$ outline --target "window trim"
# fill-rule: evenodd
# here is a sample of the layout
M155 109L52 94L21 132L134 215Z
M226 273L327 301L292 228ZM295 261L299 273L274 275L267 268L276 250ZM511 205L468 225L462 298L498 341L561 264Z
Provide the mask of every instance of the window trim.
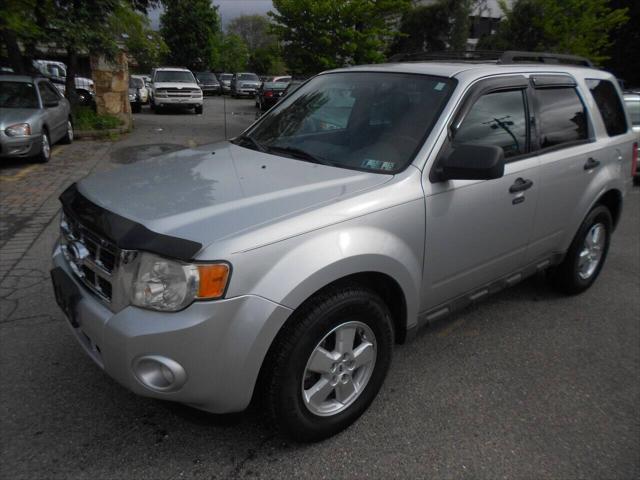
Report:
M535 149L532 148L531 153L540 155L595 142L593 126L590 116L590 112L579 89L577 84L572 85L556 83L545 85L544 90L559 89L572 89L575 93L583 107L585 114L585 119L587 130L587 138L576 140L542 148L541 145L541 137L542 127L540 111L540 99L536 88L531 89L531 93L533 116L535 127L535 134L536 138L535 145Z
M455 132L459 127L479 98L485 95L498 92L520 90L524 92L523 99L525 110L527 141L527 152L514 156L505 161L505 165L529 158L538 154L533 148L534 136L532 126L533 121L531 103L530 83L528 78L520 74L507 74L499 76L481 79L470 87L464 95L462 99L445 128L446 138L439 151L429 171L429 179L431 183L441 183L438 173L439 165L443 157L451 146Z

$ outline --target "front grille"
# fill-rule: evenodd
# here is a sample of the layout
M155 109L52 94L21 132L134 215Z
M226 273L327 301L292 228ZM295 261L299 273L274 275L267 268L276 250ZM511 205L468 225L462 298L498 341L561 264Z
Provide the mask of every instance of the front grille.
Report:
M199 93L200 91L199 89L189 88L169 88L165 89L160 89L156 92L159 94L165 94L171 98L182 98L191 97L191 95L195 93Z
M103 300L109 303L111 302L113 293L112 282L116 272L119 250L114 244L96 234L84 226L68 212L63 212L61 221L62 249L66 259L74 274L94 293Z

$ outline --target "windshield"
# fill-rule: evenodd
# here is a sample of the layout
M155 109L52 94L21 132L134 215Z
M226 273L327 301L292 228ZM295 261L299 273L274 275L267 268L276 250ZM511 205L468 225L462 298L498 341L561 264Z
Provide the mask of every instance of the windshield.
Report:
M166 82L189 83L195 83L195 80L191 72L185 71L157 71L155 77L155 82Z
M210 73L200 73L196 74L196 76L201 82L203 81L212 82L216 81L216 78L214 74Z
M232 79L233 75L231 74L221 74L220 77L221 80L223 80L227 81Z
M130 79L129 86L131 88L143 88L144 86L144 82L139 78L135 78L131 77Z
M0 81L0 108L22 108L35 109L39 108L38 100L34 85L30 83Z
M239 74L238 77L239 80L254 81L259 81L259 79L257 75L253 74Z
M453 89L454 81L447 78L410 74L359 72L322 74L309 81L274 107L256 126L241 137L241 145L267 152L340 167L383 173L395 173L407 167L433 126Z

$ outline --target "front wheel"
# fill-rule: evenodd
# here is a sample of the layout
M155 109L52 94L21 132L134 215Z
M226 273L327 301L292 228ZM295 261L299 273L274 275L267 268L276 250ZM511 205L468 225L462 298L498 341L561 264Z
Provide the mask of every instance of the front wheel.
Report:
M267 407L272 419L285 435L300 441L317 441L335 434L352 424L369 406L377 394L385 378L391 361L393 341L393 330L388 308L376 294L364 288L354 285L343 288L327 290L312 299L301 307L275 341L266 360L264 378Z
M196 106L195 107L195 113L198 114L202 114L203 112L203 105L198 105Z
M581 225L563 261L552 273L552 280L556 288L567 294L575 294L583 292L593 284L602 269L608 252L613 222L609 209L602 205L597 205L589 213Z

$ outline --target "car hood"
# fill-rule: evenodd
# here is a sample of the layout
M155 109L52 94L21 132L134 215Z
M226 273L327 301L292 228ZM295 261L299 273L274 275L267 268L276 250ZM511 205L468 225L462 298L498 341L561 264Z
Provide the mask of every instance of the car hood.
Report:
M199 87L196 83L176 82L156 82L154 83L154 87L155 89L164 88L199 88Z
M3 130L9 126L18 123L33 123L33 120L41 114L41 109L13 108L0 108L0 129Z
M91 201L104 208L143 225L153 231L198 242L205 247L217 241L297 215L319 206L346 198L357 192L374 187L390 180L392 176L351 170L315 164L299 160L262 153L225 142L194 149L187 149L154 158L84 179L78 185L78 190Z

